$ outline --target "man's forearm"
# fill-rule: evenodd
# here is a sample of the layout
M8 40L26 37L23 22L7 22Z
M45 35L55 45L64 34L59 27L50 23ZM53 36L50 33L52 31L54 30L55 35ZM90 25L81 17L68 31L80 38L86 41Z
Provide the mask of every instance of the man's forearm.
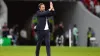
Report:
M50 11L53 9L50 9L52 8L48 9Z
M52 11L55 11L54 7L53 9L52 7Z
M37 12L37 16L46 16L51 12L48 10L44 12Z

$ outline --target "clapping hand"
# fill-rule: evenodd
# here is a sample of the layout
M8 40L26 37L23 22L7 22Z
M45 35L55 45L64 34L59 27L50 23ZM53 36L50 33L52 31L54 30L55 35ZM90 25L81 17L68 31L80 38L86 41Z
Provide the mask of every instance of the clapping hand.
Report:
M54 11L53 3L50 1L50 10Z

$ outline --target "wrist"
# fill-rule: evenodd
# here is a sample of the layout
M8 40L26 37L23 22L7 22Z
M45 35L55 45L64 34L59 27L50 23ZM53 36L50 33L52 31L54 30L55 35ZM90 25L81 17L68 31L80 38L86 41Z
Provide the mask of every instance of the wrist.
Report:
M51 11L51 8L48 10Z
M55 11L54 7L52 10L53 11Z

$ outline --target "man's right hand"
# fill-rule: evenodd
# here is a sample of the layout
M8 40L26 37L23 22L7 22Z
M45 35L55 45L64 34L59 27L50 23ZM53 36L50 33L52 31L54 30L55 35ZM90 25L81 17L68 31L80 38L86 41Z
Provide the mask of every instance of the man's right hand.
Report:
M49 11L52 11L50 10L54 11L53 3L50 1L50 7Z
M50 8L53 9L53 4L54 3L50 2Z

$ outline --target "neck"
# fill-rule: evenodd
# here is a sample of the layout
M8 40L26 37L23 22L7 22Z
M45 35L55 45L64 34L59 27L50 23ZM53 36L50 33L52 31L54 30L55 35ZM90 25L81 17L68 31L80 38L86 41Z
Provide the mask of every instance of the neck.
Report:
M43 12L43 10L39 10L42 12ZM44 9L44 11L45 11L45 10Z

